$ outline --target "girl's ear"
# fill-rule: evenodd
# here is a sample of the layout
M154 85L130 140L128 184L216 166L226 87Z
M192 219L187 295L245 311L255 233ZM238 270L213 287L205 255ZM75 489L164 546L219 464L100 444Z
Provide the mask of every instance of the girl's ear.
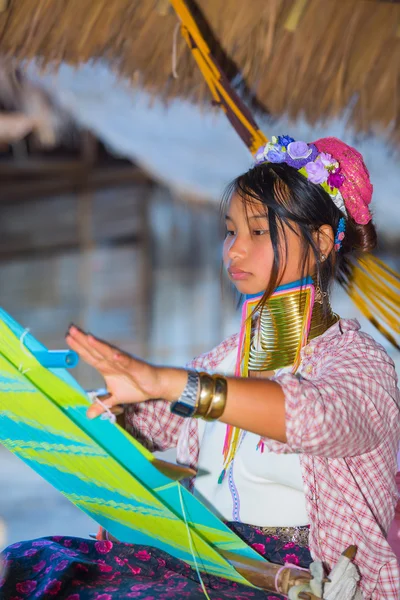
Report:
M319 249L320 256L323 255L326 257L328 257L333 248L334 244L334 233L332 228L329 224L325 224L320 226L318 230L313 233L314 241Z

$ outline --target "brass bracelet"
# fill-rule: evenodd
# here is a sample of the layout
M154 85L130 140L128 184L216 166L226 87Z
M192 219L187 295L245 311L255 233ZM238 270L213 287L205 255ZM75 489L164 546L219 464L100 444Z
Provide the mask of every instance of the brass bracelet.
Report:
M225 377L218 375L214 375L213 377L215 384L214 392L211 403L209 409L206 414L203 418L207 421L213 421L218 419L222 416L225 409L227 398L227 381Z
M200 381L200 388L196 410L194 417L198 418L205 417L210 408L211 403L213 399L215 388L215 381L213 377L206 372L199 373Z

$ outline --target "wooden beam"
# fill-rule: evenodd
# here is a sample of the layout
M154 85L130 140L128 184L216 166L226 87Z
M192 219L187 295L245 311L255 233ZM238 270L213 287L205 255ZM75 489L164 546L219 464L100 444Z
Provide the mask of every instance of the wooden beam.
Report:
M36 159L31 158L24 160L18 160L12 159L8 160L0 160L0 177L6 177L8 178L18 176L18 177L35 175L40 176L65 174L66 173L82 171L86 170L86 166L80 159L68 160Z
M30 200L47 197L52 197L67 193L74 193L82 186L84 177L85 185L94 190L113 186L117 187L132 184L145 184L152 186L154 182L151 177L139 168L135 167L109 167L101 169L98 167L93 171L87 174L81 171L79 173L71 174L67 179L65 173L63 177L59 177L46 181L29 181L23 180L17 183L4 183L0 184L0 203L5 203Z

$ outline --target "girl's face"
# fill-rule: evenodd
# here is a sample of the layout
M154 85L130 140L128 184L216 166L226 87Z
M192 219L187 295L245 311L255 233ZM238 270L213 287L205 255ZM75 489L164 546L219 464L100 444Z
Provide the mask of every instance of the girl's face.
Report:
M259 201L252 201L245 204L239 194L233 194L227 208L226 221L226 236L223 248L223 260L230 279L240 293L245 294L257 294L265 291L268 285L272 270L274 257L272 244L269 233L265 206ZM287 242L282 241L280 248L279 247L282 265L278 278L280 285L300 279L302 275L302 249L300 236L284 224L284 236ZM281 231L279 236L283 238Z

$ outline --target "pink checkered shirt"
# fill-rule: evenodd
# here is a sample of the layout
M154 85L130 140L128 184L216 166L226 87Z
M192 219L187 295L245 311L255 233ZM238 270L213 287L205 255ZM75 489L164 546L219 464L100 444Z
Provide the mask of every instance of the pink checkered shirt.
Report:
M358 549L355 561L359 568L364 600L398 600L400 596L400 569L395 556L386 539L394 514L398 494L395 480L400 433L400 397L394 365L382 346L361 331L358 321L342 319L321 336L313 340L303 349L301 367L296 375L286 373L275 377L284 390L286 405L287 445L268 438L264 440L270 451L278 453L299 452L310 524L310 549L314 559L323 561L329 568L334 565L345 548L354 543ZM171 414L168 403L158 400L130 406L127 411L127 428L136 438L152 451L177 447L177 461L196 469L199 453L199 445L196 419L187 420ZM215 373L221 361L238 346L238 335L233 335L209 352L192 361L189 367Z

